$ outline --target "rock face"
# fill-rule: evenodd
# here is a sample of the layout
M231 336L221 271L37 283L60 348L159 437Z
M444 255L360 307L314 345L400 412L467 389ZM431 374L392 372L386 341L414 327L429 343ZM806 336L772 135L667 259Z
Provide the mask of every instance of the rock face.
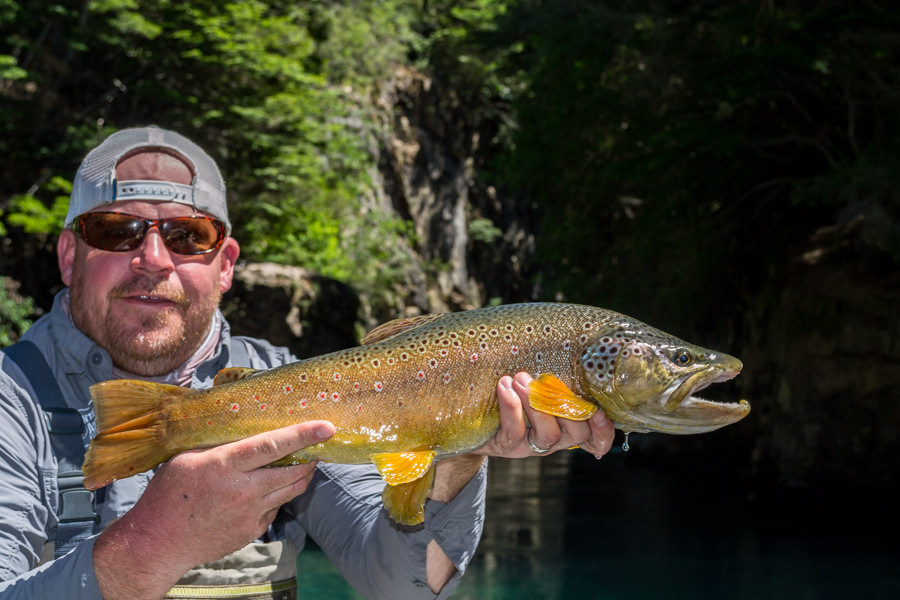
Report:
M233 334L264 338L277 345L286 346L298 357L303 358L357 345L358 338L356 328L359 299L349 286L298 267L265 263L241 265L236 270L232 289L223 297L222 310L231 325Z

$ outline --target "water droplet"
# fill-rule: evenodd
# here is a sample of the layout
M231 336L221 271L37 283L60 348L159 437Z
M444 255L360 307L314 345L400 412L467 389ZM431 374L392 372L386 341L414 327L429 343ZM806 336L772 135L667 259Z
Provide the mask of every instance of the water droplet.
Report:
M624 440L622 445L622 449L624 452L628 452L630 450L629 439L630 432L625 432L624 435Z

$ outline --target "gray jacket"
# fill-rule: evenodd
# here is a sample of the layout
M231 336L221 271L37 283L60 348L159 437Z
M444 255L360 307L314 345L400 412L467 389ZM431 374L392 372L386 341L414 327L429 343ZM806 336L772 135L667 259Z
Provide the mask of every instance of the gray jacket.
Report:
M399 530L381 509L382 480L372 466L320 464L307 492L284 506L273 531L302 551L308 534L361 594L368 598L435 598L426 584L425 549L431 538L437 541L459 571L438 597L446 597L455 587L475 551L483 526L486 467L450 503L428 502L424 527L413 531ZM0 598L100 599L92 562L93 536L62 557L39 565L42 551L57 524L57 464L42 410L33 397L34 391L16 364L0 353L0 562ZM86 447L94 433L88 386L113 378L111 360L107 353L75 328L56 297L52 311L37 321L23 337L36 344L45 357L70 408L81 411L89 425L82 441ZM266 369L297 360L284 348L277 348L262 340L231 336L225 319L217 354L194 371L192 388L209 388L216 373L227 365ZM143 474L112 483L97 508L101 528L131 508L142 494L151 475ZM232 365L233 346L240 343L245 351L236 353L246 364Z

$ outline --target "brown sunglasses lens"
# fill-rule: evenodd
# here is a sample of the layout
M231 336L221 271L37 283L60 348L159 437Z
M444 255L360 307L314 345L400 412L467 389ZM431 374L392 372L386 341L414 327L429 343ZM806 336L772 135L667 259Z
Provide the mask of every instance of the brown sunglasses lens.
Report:
M208 253L218 248L224 239L225 227L220 221L204 216L179 217L157 220L153 220L125 214L107 212L86 213L77 219L75 228L85 242L91 246L105 251L118 252L130 251L138 247L151 227L157 226L167 248L173 252L186 255L192 255Z

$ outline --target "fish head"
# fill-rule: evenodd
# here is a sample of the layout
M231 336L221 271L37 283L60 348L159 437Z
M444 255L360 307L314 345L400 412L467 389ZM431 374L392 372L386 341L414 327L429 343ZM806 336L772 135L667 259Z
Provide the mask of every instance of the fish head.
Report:
M627 432L657 432L677 434L691 434L711 431L738 421L749 413L751 405L745 400L735 403L724 403L702 399L694 394L712 384L732 379L741 371L742 361L727 354L710 350L691 344L636 321L622 321L601 332L588 343L581 355L580 363L582 382L617 427Z

